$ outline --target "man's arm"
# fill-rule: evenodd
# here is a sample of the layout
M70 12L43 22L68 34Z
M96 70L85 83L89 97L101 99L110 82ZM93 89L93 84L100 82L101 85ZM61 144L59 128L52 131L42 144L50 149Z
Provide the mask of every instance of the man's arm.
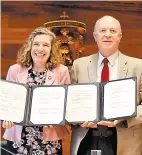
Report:
M142 101L142 61L141 61L138 66L136 70L135 71L137 76L138 74L137 79L137 85L138 83L137 88L137 92L138 90L137 95L137 116L134 118L128 118L127 120L127 124L128 128L135 125L140 124L142 123L142 103L141 105Z
M76 62L75 60L74 62L71 69L70 74L71 83L74 84L78 83L77 73L77 69Z
M142 123L142 103L141 105L142 101L142 73L141 73L139 85L139 91L138 89L139 93L138 102L139 105L137 107L137 117L133 118L131 118L127 119L127 122L128 128L135 125Z
M138 105L140 106L137 106L137 116L135 118L131 118L127 119L127 126L128 128L138 124L141 124L142 122L142 105Z

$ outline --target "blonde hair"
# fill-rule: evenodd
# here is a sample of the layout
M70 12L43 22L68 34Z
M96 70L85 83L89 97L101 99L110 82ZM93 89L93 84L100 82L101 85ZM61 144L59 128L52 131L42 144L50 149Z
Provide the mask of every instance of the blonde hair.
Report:
M47 62L49 69L53 69L54 68L58 65L62 63L63 63L62 58L62 56L58 49L56 43L55 45L56 36L52 32L47 29L43 27L39 27L37 28L32 32L27 40L21 48L19 49L17 57L17 63L21 64L22 65L27 67L31 66L33 61L32 60L31 53L31 49L33 41L36 35L40 35L42 34L49 35L51 38L51 53L49 59L48 58Z

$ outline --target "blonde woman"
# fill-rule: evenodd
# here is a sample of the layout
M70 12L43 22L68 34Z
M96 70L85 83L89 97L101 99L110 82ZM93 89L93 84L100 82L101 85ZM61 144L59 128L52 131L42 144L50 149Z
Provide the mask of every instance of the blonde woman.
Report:
M50 31L43 27L39 27L34 30L30 35L26 42L18 52L17 63L13 65L9 68L6 80L32 85L62 85L70 83L70 79L68 69L67 67L61 64L62 60L62 57L56 47L55 42L55 35ZM4 121L2 125L6 130L4 134L4 138L8 140L8 149L12 152L17 155L62 155L62 146L61 139L66 136L68 132L65 126L43 126L27 127L25 126L15 125L11 122Z

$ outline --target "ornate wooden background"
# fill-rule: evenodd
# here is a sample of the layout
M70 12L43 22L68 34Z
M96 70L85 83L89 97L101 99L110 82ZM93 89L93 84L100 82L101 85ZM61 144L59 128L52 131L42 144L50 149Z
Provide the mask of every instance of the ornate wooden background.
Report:
M42 2L38 1L28 2L29 1L21 2L14 2L2 1L2 12L1 16L2 20L2 24L1 57L1 77L5 79L9 66L15 63L17 51L25 41L32 30L37 27L41 26L46 22L59 19L59 15L65 10L69 16L71 20L75 20L86 23L87 27L87 31L84 37L85 53L84 51L83 56L89 55L94 53L97 51L97 47L94 41L92 33L94 25L97 19L105 15L109 15L113 16L119 20L121 24L122 28L123 36L120 46L120 50L125 54L135 57L142 58L142 2L135 2L131 1L121 2L83 2L79 1L67 2L66 1L62 2ZM70 136L68 136L63 142L64 155L69 155L69 148Z

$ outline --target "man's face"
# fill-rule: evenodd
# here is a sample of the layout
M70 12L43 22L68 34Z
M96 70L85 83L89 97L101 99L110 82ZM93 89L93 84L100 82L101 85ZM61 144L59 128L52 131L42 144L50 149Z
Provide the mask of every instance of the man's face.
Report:
M97 23L95 27L95 30L93 34L96 42L97 42L98 48L99 48L99 52L105 57L107 57L115 53L117 50L122 36L120 26L118 22L114 19L110 17L105 17L101 19L97 22Z

